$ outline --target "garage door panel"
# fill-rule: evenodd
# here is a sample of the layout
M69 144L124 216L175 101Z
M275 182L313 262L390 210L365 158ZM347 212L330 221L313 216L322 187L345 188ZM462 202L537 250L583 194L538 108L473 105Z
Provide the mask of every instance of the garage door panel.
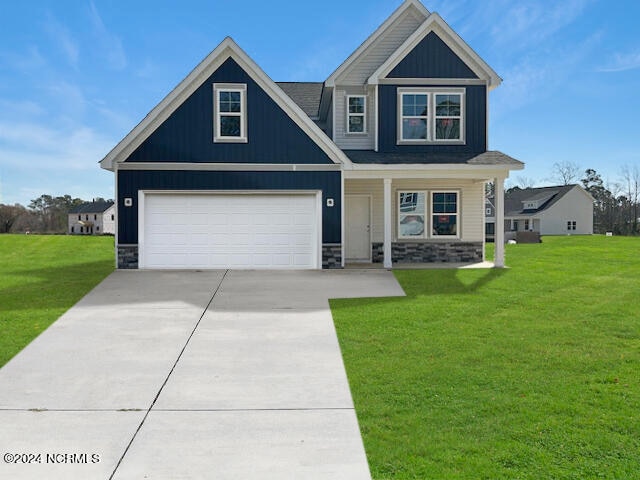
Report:
M292 195L276 194L272 195L182 194L146 194L144 204L144 241L141 246L141 268L318 268L319 238L316 195Z

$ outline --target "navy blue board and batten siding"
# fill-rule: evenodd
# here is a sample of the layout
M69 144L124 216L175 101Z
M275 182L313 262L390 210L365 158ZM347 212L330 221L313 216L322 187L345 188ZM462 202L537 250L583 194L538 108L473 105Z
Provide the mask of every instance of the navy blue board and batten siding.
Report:
M280 171L276 172L226 171L156 171L122 170L117 172L118 178L118 201L119 221L118 240L120 244L138 244L138 207L137 202L139 190L181 191L237 191L241 190L256 191L264 190L293 191L322 191L322 228L323 244L341 244L341 171L319 172L302 172ZM124 206L124 198L132 198L134 202L131 207ZM326 201L329 197L334 200L334 207L328 207Z
M405 56L387 76L387 78L445 78L468 79L477 79L477 76L440 38L436 33L430 32L414 49Z
M380 85L378 97L379 107L379 151L386 153L475 153L482 153L487 150L486 131L487 91L485 85L448 85L444 83L436 85L398 85L388 84ZM464 144L435 143L411 145L403 144L398 146L398 89L407 87L427 88L449 88L456 89L465 88L465 139ZM392 80L397 78L410 79L424 78L435 79L478 79L477 75L443 42L437 34L431 32L411 50L385 78Z
M127 162L253 163L306 164L329 164L334 163L327 155L233 59L229 58L127 158ZM239 83L247 85L247 143L214 143L214 102L213 83Z

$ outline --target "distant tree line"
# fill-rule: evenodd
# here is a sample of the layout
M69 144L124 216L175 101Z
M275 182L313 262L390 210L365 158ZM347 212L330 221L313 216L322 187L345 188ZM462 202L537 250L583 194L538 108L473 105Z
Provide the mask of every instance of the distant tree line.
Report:
M67 232L68 214L71 209L87 201L77 198L73 198L69 195L55 197L45 194L31 201L27 207L18 204L12 205L0 204L0 233L49 233L54 234ZM95 201L106 201L101 198L96 198Z
M594 197L594 233L612 232L617 235L640 235L640 169L636 166L625 166L621 169L618 181L614 182L604 181L601 175L595 170L590 168L582 171L578 165L572 162L554 163L552 176L545 181L563 185L579 184ZM515 185L507 190L530 188L536 186L536 181L532 179L523 177L517 177Z

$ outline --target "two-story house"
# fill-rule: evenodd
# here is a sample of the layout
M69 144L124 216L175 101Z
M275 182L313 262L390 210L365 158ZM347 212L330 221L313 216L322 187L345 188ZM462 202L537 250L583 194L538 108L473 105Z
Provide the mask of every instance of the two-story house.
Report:
M488 93L502 83L498 75L435 13L431 13L417 0L407 0L324 81L315 83L276 83L229 37L222 42L101 161L101 167L115 172L117 205L117 263L119 268L339 268L350 262L380 262L386 267L405 262L471 262L484 260L484 183L495 181L496 198L502 201L503 185L511 170L523 169L522 163L500 152L488 151ZM495 265L504 266L502 217L497 219ZM504 206L496 205L498 218Z
M114 201L93 201L84 203L72 208L68 213L68 234L77 235L94 235L115 234L115 211L116 209Z

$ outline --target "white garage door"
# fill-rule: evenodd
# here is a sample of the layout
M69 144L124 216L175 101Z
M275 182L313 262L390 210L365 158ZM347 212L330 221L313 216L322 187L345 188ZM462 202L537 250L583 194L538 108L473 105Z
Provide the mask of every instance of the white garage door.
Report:
M146 194L141 205L144 213L140 221L140 267L151 269L201 268L206 269L228 268L245 269L308 269L319 268L320 230L316 194Z

